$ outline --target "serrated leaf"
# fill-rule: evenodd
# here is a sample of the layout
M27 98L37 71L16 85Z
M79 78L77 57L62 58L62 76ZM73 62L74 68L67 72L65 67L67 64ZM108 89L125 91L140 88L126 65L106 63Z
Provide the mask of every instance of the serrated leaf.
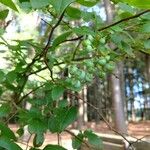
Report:
M3 20L8 16L9 10L8 9L0 11L0 20Z
M53 88L52 91L52 99L54 100L58 100L63 94L65 89L63 89L65 88L61 86L57 86Z
M52 145L50 144L46 146L43 150L68 150L58 145Z
M11 0L0 0L0 4L1 3L16 11L18 11L13 1Z
M77 109L76 107L72 107L70 108L66 111L66 109L63 110L67 112L65 114L63 121L62 119L62 123L60 127L61 127L61 130L63 130L69 125L72 123L73 123L73 120L74 122L77 117L77 112L78 114Z
M74 122L77 117L77 109L76 107L73 107L69 108L61 108L57 109L54 115L55 116L52 116L49 120L48 124L50 131L54 133L55 132L59 132L59 133L63 131L66 127L72 123Z
M56 11L59 15L63 13L66 8L73 2L76 0L58 0L60 1L56 0L51 0L50 2L55 9Z

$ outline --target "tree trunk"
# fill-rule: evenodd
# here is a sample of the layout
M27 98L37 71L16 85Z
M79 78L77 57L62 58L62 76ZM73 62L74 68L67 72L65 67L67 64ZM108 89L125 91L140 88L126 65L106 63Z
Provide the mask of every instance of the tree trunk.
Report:
M77 129L82 130L84 123L84 104L83 100L80 99L78 99L78 112L77 125ZM82 94L83 90L82 90L78 93L77 93L79 97L81 97L83 99L83 92Z
M122 93L121 82L120 78L121 76L121 72L124 70L120 68L122 67L118 67L123 63L118 63L117 66L114 71L115 76L113 75L111 75L110 79L112 90L112 99L114 110L114 118L115 126L116 130L122 133L127 133L127 129L126 125L125 118L124 103L122 97L123 97ZM110 1L111 0L104 0L104 4L107 18L107 22L108 24L112 22L113 21L114 11L113 7ZM112 45L110 42L110 46L112 47ZM116 76L120 77L118 78L114 77Z
M122 93L120 85L120 79L118 78L117 77L120 77L120 73L119 66L121 64L117 64L117 66L114 72L115 72L116 78L114 75L111 75L111 80L110 80L112 88L112 99L114 111L114 117L115 127L117 130L118 131L122 133L127 133L127 129L126 125L125 118L124 103L122 97Z

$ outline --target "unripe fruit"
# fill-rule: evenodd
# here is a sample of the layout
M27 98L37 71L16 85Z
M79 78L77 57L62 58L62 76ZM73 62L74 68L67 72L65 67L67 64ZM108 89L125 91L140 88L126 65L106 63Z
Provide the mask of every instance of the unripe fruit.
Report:
M102 71L99 73L99 77L102 78L104 78L106 75L106 73Z
M98 64L104 66L107 62L105 58L101 58L98 60Z
M107 64L106 63L105 68L109 71L113 71L115 68L115 63L113 62L111 62Z
M91 45L91 41L87 39L88 40L84 40L83 42L83 46L85 46L85 47L89 45Z
M88 45L86 48L87 51L89 52L93 51L93 50L92 46Z
M110 55L108 55L104 58L108 61L110 60Z

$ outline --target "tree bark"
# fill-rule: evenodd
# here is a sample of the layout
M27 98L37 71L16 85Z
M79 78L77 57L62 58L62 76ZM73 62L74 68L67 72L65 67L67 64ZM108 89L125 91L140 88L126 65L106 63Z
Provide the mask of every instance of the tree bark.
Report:
M116 68L115 69L113 74L115 74L115 76L113 75L110 76L110 82L112 89L112 99L114 111L114 118L115 126L116 130L122 133L127 133L127 129L126 125L125 118L124 103L122 97L123 97L122 92L123 94L122 90L123 90L120 85L121 85L121 81L120 79L121 75L123 71L123 68L119 67L122 63L118 63ZM111 0L104 0L105 12L106 10L107 23L109 24L113 21L114 15L114 9L110 1ZM110 47L114 47L113 46L110 42ZM116 76L119 77L119 78L116 78Z

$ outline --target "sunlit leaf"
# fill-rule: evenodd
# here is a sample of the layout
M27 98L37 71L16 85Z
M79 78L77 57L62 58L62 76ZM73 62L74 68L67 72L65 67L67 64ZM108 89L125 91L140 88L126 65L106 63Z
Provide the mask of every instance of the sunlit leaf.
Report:
M0 0L0 4L1 3L16 11L18 11L13 1L11 0Z

